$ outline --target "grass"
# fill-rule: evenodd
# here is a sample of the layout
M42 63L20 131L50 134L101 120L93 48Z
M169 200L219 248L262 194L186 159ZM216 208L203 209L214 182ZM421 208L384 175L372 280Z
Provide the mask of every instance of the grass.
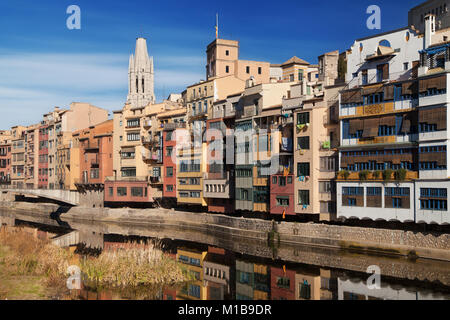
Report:
M37 239L31 234L20 228L0 228L0 299L49 299L53 297L70 296L66 284L68 267L78 260L83 277L83 283L91 288L125 288L132 291L136 288L143 287L159 287L167 285L174 285L192 280L185 268L174 260L164 254L159 243L130 244L127 249L120 249L104 251L97 257L86 256L80 259L72 252L55 246L49 241Z
M91 285L99 286L118 287L134 287L155 285L171 285L191 280L189 276L178 263L163 253L159 244L147 243L140 243L125 249L120 249L102 252L97 258L87 258L81 261L81 269L85 276L85 280Z

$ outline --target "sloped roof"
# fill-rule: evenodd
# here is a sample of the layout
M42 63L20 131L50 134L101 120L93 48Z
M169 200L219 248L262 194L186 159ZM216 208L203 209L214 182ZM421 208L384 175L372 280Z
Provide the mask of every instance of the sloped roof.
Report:
M293 57L282 64L281 66L283 66L291 64L296 64L309 65L311 64L295 56L293 56Z

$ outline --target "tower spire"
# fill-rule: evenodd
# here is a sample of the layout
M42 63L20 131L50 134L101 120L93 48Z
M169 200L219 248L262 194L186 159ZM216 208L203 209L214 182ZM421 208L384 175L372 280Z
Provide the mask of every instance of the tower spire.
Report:
M127 101L134 107L141 107L155 102L154 91L154 79L153 58L149 57L146 40L145 38L139 37L136 40L136 45L135 54L130 56L129 69L129 89Z

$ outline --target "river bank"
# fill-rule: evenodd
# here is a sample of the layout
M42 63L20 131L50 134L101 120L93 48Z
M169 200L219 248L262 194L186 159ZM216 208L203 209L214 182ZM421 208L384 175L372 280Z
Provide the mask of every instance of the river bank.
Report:
M38 221L40 217L46 218L51 217L63 220L94 222L108 222L126 225L149 227L159 226L181 228L200 231L210 234L219 234L224 237L247 239L251 241L267 241L270 236L278 243L305 245L315 247L350 250L359 252L416 258L421 258L445 261L450 261L450 234L417 232L369 228L337 226L321 224L286 222L276 222L257 219L241 218L219 215L186 212L164 209L138 209L84 208L78 207L66 208L53 204L3 201L0 205L0 209L16 212L31 211Z
M62 248L56 245L46 237L41 236L45 233L32 228L9 226L0 226L0 300L29 300L72 299L72 289L80 289L86 286L90 288L106 288L118 290L127 289L137 290L141 287L151 288L153 287L160 288L164 286L182 284L192 280L186 268L164 253L157 242L128 243L128 250L117 250L113 248L103 251L97 255L80 255L71 248ZM67 288L67 277L73 276L73 268L79 269L80 288Z

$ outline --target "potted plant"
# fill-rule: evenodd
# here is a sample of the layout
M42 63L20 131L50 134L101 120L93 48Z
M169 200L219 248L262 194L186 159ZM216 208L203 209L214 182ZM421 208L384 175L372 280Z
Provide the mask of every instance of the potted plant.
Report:
M385 181L389 181L391 178L392 174L392 170L391 169L388 169L384 170L382 174L384 182Z
M407 171L406 169L402 168L398 169L395 173L395 179L398 181L404 181L406 179Z
M350 172L346 170L341 170L340 172L339 170L339 175L345 180L347 180L350 174Z
M377 170L378 171L374 171L372 174L374 180L379 180L381 176L381 171Z
M362 181L366 181L368 179L369 171L365 170L361 171L359 173L359 179Z

